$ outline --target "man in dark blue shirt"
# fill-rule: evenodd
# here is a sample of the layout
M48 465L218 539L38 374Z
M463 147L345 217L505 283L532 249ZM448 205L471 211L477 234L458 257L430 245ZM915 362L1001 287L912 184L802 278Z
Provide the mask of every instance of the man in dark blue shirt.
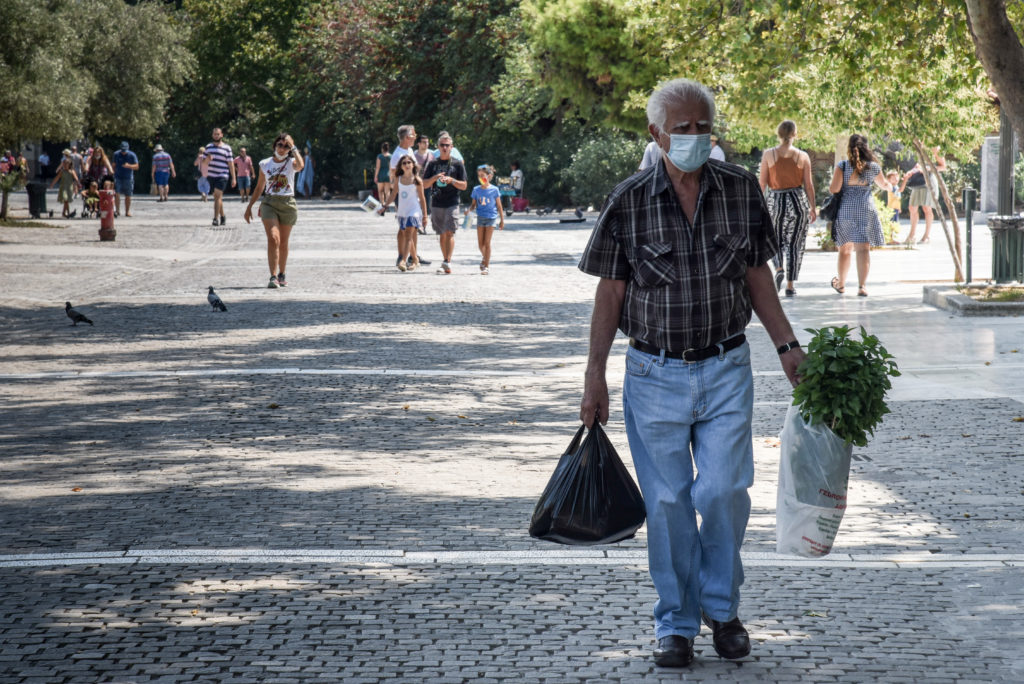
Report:
M120 149L113 154L115 194L115 217L120 215L120 198L123 194L125 201L125 217L131 217L131 202L134 186L134 172L139 169L139 162L135 153L130 151L128 141L123 141Z

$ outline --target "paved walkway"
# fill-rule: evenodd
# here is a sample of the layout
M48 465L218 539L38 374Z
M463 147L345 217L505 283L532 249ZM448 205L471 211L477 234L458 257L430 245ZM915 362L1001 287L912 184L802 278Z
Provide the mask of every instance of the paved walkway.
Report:
M1024 678L1022 506L1024 495L1024 325L1020 318L960 318L920 303L922 283L950 280L952 269L938 229L929 246L874 252L869 298L839 297L828 287L836 255L808 252L797 298L783 301L796 329L852 322L878 335L901 364L886 419L867 448L855 450L849 509L833 555L813 562L773 554L777 438L789 393L773 349L757 320L750 327L755 375L755 483L742 614L755 641L753 655L738 665L716 658L706 632L697 642L698 661L688 671L657 670L651 662L653 589L646 571L644 536L610 547L578 549L535 542L525 532L535 500L575 428L594 281L574 268L593 223L559 224L557 216L516 215L495 238L491 275L479 276L474 236L458 234L453 275L395 270L393 221L364 214L352 202L302 202L285 289L267 291L263 230L241 222L241 203L228 202L228 226L210 227L211 205L189 198L161 204L139 197L133 219L119 219L117 242L99 243L96 221L46 221L58 227L0 230L0 682L397 681L582 681L1021 682ZM988 233L978 229L975 278L989 275ZM613 412L608 433L623 455L628 455L620 411ZM62 310L68 299L97 325L70 327ZM619 339L608 371L613 389L620 385L624 340ZM205 303L206 286L214 284L230 311L216 314ZM422 255L440 263L435 238L420 236Z

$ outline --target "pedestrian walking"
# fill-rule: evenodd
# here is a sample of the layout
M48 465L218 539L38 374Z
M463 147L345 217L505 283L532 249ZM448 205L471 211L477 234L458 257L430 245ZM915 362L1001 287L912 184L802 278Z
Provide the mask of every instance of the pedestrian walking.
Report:
M411 154L403 157L394 171L393 194L396 198L396 211L398 223L398 242L399 256L396 266L401 271L414 270L420 265L416 250L417 244L417 232L423 225L427 212L427 207L420 170L415 161L415 157Z
M208 143L204 149L203 166L203 174L209 183L214 200L214 208L213 225L225 225L226 221L223 205L223 193L228 187L235 188L237 183L231 147L223 141L223 131L219 128L214 128L212 132L212 142Z
M918 207L924 216L925 222L925 232L918 244L929 243L933 219L933 211L939 210L938 201L939 187L937 178L932 174L928 174L923 164L919 161L904 176L898 190L901 194L909 186L911 190L908 202L908 208L910 220L910 232L904 244L913 245L919 219ZM939 172L946 171L946 164L937 147L932 148L933 159Z
M269 288L286 287L287 283L285 272L289 253L289 241L291 232L297 220L297 205L295 199L295 176L304 166L303 158L296 149L292 137L283 132L275 139L272 156L260 161L258 180L244 213L246 224L251 222L253 204L262 198L258 213L266 231L268 250L268 264L270 271Z
M131 217L131 203L134 190L134 174L139 168L139 162L135 153L130 150L130 144L126 141L122 141L120 150L116 151L113 156L115 201L115 217L120 216L120 201L122 196L124 197L125 217Z
M234 158L233 163L235 167L236 176L239 193L242 202L246 202L251 192L251 177L254 171L253 163L245 147L240 147L238 156Z
M151 182L157 186L158 190L158 202L164 202L168 201L169 189L169 181L171 177L176 177L176 173L172 158L164 149L160 143L154 146L154 154L152 159L151 172Z
M382 205L379 214L383 216L390 201L391 182L390 165L390 145L385 141L381 146L380 151L376 158L376 165L374 173L375 182L377 186L378 194L378 198Z
M810 156L792 144L797 134L796 123L790 120L783 120L776 129L780 144L762 153L759 182L763 193L767 188L766 199L781 250L773 259L776 289L781 289L784 279L786 283L785 296L796 296L795 287L805 250L808 225L817 219Z
M85 167L85 178L96 182L101 189L109 189L113 183L114 179L114 170L102 146L96 144L87 159Z
M439 156L429 162L424 172L424 185L432 189L432 205L430 213L430 223L438 236L443 260L437 274L450 274L455 242L455 234L458 228L458 219L457 215L460 198L459 192L467 188L467 176L464 164L452 156L454 145L453 139L447 131L442 131L438 136Z
M778 249L774 229L756 178L737 165L708 162L715 107L712 91L697 82L679 78L659 86L646 104L650 131L664 160L620 183L608 197L578 267L599 278L591 324L590 345L580 417L586 425L607 422L610 410L605 366L617 327L629 338L623 394L625 427L647 513L649 570L659 597L654 607L655 663L666 668L689 665L702 621L712 629L714 649L723 658L738 659L750 654L750 639L738 615L743 574L740 551L750 511L749 488L753 481L752 427L753 385L749 348L743 332L754 310L777 348L785 374L795 385L797 368L804 357L779 302L768 262Z
M880 222L871 192L871 184L875 183L881 190L888 190L889 186L881 174L881 168L868 146L866 137L855 133L848 140L848 160L840 161L836 166L829 190L833 194L842 191L841 203L834 225L838 250L837 276L832 279L831 285L837 293L844 294L846 280L850 265L851 254L856 253L858 285L858 296L867 297L866 283L870 268L870 247L885 244Z
M75 189L74 194L76 198L82 188L82 183L84 176L84 158L78 151L77 145L73 144L70 149L70 158L72 162L72 167L79 181L79 182Z
M488 275L491 256L491 241L495 225L499 225L499 230L504 230L504 212L499 189L490 184L494 174L494 167L485 164L477 167L477 176L480 184L474 187L471 193L472 200L466 214L476 210L478 246L482 258L479 266L481 275Z
M210 189L210 185L205 173L205 147L200 147L196 158L193 164L195 171L198 192L201 194L203 202L207 202Z
M416 145L413 154L421 174L422 174L430 160L434 158L433 152L429 148L430 141L428 136L424 134L417 135ZM420 234L426 234L426 225L429 220L429 212L431 208L431 201L432 193L425 192L428 214L424 218L424 226L417 232Z
M77 209L73 211L70 210L70 204L74 198L75 189L79 183L79 178L73 169L73 163L70 157L72 151L64 150L65 154L56 174L50 185L50 189L59 183L58 198L58 202L62 202L62 217L67 218L73 218L77 213Z
M396 194L397 186L395 182L398 165L406 156L414 158L413 148L417 136L414 126L406 124L399 126L397 130L398 144L394 153L390 155L388 162L389 172L391 183L388 193L388 201L383 201L378 213L383 216L386 212L390 202L395 202L397 207L397 199ZM398 251L400 256L403 250L403 243L409 239L410 234L400 227L397 234ZM410 235L413 241L412 252L416 254L416 244L418 240L418 230L413 230ZM395 266L399 266L398 259ZM406 264L411 266L411 262Z

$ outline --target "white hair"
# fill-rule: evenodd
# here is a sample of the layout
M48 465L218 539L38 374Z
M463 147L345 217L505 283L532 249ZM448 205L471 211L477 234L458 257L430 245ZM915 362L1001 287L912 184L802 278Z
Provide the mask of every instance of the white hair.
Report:
M713 92L704 85L691 79L679 78L660 84L651 95L648 101L646 111L649 124L655 125L659 130L663 130L666 124L668 105L686 102L697 101L706 105L713 123L716 111Z

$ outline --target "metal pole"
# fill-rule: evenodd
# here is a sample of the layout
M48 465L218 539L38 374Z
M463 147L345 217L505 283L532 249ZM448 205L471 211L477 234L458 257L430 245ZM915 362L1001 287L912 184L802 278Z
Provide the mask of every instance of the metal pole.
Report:
M965 284L969 284L972 279L972 241L973 215L976 202L977 193L972 187L965 187L963 191L963 203L966 222L966 273Z
M1001 216L1010 216L1013 212L1013 199L1014 191L1013 164L1016 153L1013 129L1004 108L1000 107L1000 125L998 171L997 192L997 213Z

